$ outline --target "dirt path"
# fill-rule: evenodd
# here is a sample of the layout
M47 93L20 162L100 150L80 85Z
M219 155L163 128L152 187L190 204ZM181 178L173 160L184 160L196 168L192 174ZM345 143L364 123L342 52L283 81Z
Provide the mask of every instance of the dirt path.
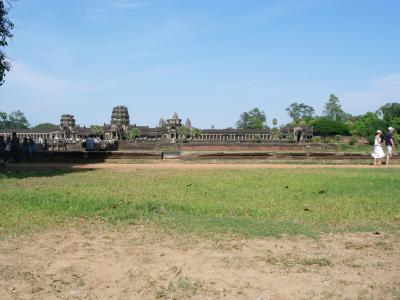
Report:
M211 241L192 237L172 236L158 233L144 226L131 226L120 231L112 231L94 226L89 231L79 230L51 231L30 236L21 236L0 241L0 299L182 299L186 298L203 299L370 299L400 299L400 237L369 233L361 234L330 235L314 240L299 237L295 238Z
M58 169L62 168L83 169L100 169L123 170L150 169L180 169L184 170L191 169L206 169L204 170L213 169L323 169L329 168L342 169L379 169L371 165L351 165L339 164L335 165L325 164L279 164L233 163L191 163L169 162L158 162L156 163L100 163L78 164L65 164L57 163L35 164L25 164L11 165L9 169ZM390 166L384 166L378 168L380 169L394 168L399 169L400 165L392 165Z

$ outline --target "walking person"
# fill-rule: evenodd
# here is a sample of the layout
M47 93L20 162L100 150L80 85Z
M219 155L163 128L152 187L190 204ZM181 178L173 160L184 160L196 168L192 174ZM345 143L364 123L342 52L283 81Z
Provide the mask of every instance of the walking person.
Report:
M393 150L395 149L395 145L393 139L393 135L394 129L393 127L389 127L385 137L385 141L387 149L386 164L387 165L389 165L390 159L392 158L393 154Z
M374 165L376 166L380 166L383 158L386 156L383 150L381 145L382 141L382 132L381 130L377 130L376 134L375 132L374 149L374 153L373 151L372 156L374 159Z
M6 167L7 156L6 155L6 149L7 145L4 139L4 136L0 136L0 169L2 169Z

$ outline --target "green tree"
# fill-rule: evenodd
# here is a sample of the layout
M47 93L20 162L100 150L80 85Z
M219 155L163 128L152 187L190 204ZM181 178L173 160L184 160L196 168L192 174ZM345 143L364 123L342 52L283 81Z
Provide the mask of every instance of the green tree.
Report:
M59 126L55 124L49 123L43 123L39 124L32 128L39 129L50 129L55 130L59 129Z
M0 0L0 87L4 82L6 72L10 70L10 63L8 58L3 50L8 44L8 39L11 39L13 36L11 32L14 26L12 22L9 20L8 15L9 9L5 5L5 1Z
M329 99L324 108L324 115L329 119L335 121L346 121L350 116L351 115L345 113L342 108L338 98L333 94L331 94Z
M254 109L248 112L246 112L242 113L238 122L237 123L237 127L241 129L260 129L265 127L266 120L266 116L264 112L257 108L254 108Z
M379 129L380 130L385 130L385 129L387 125L385 121L379 118L377 114L372 112L369 112L361 116L354 122L353 127L350 132L354 135L360 136L366 138L371 143L373 143L374 139L375 132Z
M349 135L349 128L344 122L332 120L328 118L324 117L321 117L316 119L310 124L313 126L315 135L327 137L327 136L344 135Z
M314 114L315 110L314 108L303 103L299 103L295 102L290 105L286 110L293 121L297 123L300 120L308 120L312 118Z
M24 129L29 128L29 123L26 118L23 112L17 110L8 115L4 112L0 112L0 128L5 129Z
M133 128L127 132L127 138L130 140L135 140L139 138L140 136L141 138L141 133L140 129L135 127L136 128Z
M91 125L90 127L91 131L94 136L98 136L102 134L103 132L103 128L101 126L97 125Z
M24 129L29 128L30 125L27 119L24 114L24 113L19 110L15 111L13 111L8 117L8 119L7 124L8 128L20 129Z
M400 130L400 103L388 103L382 107L375 113L385 121L387 126L391 126L397 129L398 130Z
M0 121L6 121L8 117L7 114L8 113L2 112L0 110Z
M273 127L271 130L271 135L273 139L277 139L279 136L279 129L277 127Z
M8 121L8 117L7 113L3 112L0 111L0 129L9 128Z
M189 133L189 128L186 126L182 126L180 127L179 127L177 131L178 135L178 139L183 139L183 140L187 138Z
M400 103L388 103L381 107L380 107L378 111L376 112L378 116L379 116L385 120L387 122L389 122L395 118L396 118L400 117Z
M196 138L200 136L202 133L202 131L200 129L196 128L192 128L192 136Z
M272 121L273 128L274 127L276 127L278 123L278 121L275 117Z

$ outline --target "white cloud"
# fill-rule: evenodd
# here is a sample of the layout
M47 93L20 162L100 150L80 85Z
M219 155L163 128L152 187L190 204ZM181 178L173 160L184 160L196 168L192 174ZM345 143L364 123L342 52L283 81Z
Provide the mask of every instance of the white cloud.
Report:
M65 80L53 77L43 73L36 71L32 69L28 66L22 63L16 63L14 62L10 73L8 79L10 84L16 85L20 88L30 92L30 93L45 94L63 94L71 89L70 83Z
M368 111L375 111L388 102L400 102L400 74L393 74L391 75L385 76L378 78L372 79L369 83L366 89L341 93L338 95L342 103L345 110L355 115L364 113Z

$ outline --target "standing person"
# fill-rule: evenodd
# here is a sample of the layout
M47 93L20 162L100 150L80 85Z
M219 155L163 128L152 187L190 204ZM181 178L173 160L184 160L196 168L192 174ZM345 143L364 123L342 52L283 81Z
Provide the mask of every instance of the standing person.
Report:
M36 144L34 140L30 137L28 140L28 148L29 160L32 160L34 152L36 151Z
M7 136L6 141L6 157L7 163L10 159L11 155L11 137L9 136Z
M92 135L88 135L90 136L86 139L86 151L94 151L94 140Z
M395 145L393 140L393 136L394 128L389 126L388 131L385 137L385 141L387 149L386 164L387 165L389 165L389 162L393 155L393 150L395 149Z
M29 149L29 142L27 137L24 137L23 140L22 144L22 148L23 156L25 161L29 161L30 160Z
M6 149L7 145L4 139L4 136L0 136L0 169L6 167L6 163L7 159L6 154Z
M376 166L380 166L381 164L382 158L386 157L381 145L382 141L381 134L382 136L382 131L378 129L375 135L374 148L374 153L373 151L372 156L374 159L374 165Z
M10 153L12 157L14 163L16 163L20 162L21 158L21 150L20 141L18 137L17 136L16 132L13 132L10 144Z

